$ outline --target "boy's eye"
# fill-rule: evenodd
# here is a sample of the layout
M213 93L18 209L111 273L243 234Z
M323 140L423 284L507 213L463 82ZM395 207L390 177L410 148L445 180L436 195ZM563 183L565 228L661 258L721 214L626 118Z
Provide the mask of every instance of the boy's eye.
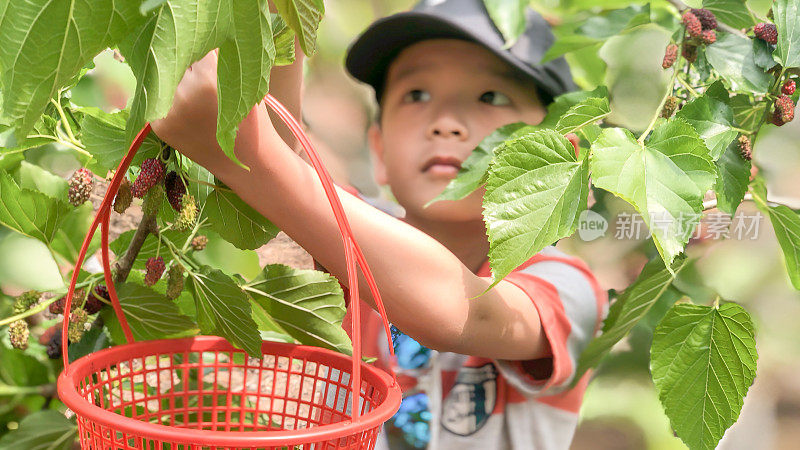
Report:
M487 91L480 96L480 101L486 102L492 104L496 106L502 106L510 104L510 99L506 95L501 93L497 91Z
M426 101L430 99L430 94L426 91L418 89L415 89L410 91L403 96L403 102L407 102Z

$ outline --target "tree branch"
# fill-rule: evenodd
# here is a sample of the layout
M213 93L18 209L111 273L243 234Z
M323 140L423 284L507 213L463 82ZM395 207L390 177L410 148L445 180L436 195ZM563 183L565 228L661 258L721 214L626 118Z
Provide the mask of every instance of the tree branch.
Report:
M119 258L115 266L116 272L113 279L115 283L119 283L124 282L127 278L139 252L148 234L155 231L156 223L156 214L150 215L144 214L134 235L128 248L123 256Z

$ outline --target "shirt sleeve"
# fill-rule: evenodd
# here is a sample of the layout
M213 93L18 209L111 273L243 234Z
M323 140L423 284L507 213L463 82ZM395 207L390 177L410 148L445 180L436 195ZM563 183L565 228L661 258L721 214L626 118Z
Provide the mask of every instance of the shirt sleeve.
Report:
M608 312L608 297L584 262L577 258L566 256L555 256L551 255L507 276L506 280L518 286L529 295L539 314L543 332L547 339L549 350L544 358L524 361L496 360L497 367L511 385L522 394L529 396L555 395L569 389L576 372L578 357L598 332Z

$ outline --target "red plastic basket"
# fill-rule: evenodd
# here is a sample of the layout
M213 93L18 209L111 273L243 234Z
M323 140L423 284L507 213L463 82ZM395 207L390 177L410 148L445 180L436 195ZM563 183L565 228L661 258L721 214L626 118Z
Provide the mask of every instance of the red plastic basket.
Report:
M263 341L261 358L252 358L220 337L210 336L140 342L135 342L118 300L111 275L108 248L108 230L111 204L132 158L151 129L148 123L138 134L118 168L81 248L66 298L65 311L70 311L78 275L91 239L99 225L101 229L101 252L105 279L111 301L128 343L87 355L70 364L68 360L67 337L69 314L65 314L62 335L64 367L57 384L58 396L77 416L79 437L82 449L250 449L255 448L286 449L373 449L380 427L400 408L401 392L394 375L361 362L360 326L352 329L353 357L320 348ZM390 334L384 308L372 274L350 228L332 182L298 123L279 102L267 93L265 101L287 124L303 146L319 176L337 219L344 244L354 325L360 321L356 261L361 267L383 320L388 341Z

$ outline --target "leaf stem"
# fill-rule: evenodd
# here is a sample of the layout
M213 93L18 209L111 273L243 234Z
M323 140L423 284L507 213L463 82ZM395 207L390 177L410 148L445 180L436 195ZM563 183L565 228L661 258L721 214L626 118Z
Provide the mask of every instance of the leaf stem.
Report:
M56 108L58 112L61 119L61 122L64 126L67 134L69 138L72 142L77 142L75 137L65 115L64 111L59 102L58 102L51 98L50 101Z
M48 308L50 304L62 297L63 296L54 296L53 298L47 299L23 312L0 320L0 326L4 326L12 322L23 319L43 311ZM82 282L76 284L76 289L85 287L93 283L98 276L93 275Z
M759 120L759 125L756 131L751 139L751 144L753 148L755 148L755 144L761 130L766 123L770 110L769 105L766 105L760 121ZM767 94L769 94L775 91L785 73L786 69L782 67L780 72L773 82L768 91Z
M0 397L5 396L24 395L39 394L37 395L50 396L55 395L56 387L54 383L52 383L34 386L20 386L8 385L4 383L0 383Z
M777 197L768 195L767 205L774 207L777 206L785 206L791 209L796 209L800 208L800 198ZM717 207L717 199L713 198L703 202L703 211L708 211ZM743 201L756 201L750 192L744 194Z
M695 89L685 80L681 76L677 77L677 81L689 92L692 97L698 97L699 95Z
M643 144L646 137L650 133L661 114L661 111L667 99L673 92L676 78L679 72L679 64L683 62L683 57L680 55L674 67L672 76L668 84L667 89L660 102L649 125L636 141L640 144Z

